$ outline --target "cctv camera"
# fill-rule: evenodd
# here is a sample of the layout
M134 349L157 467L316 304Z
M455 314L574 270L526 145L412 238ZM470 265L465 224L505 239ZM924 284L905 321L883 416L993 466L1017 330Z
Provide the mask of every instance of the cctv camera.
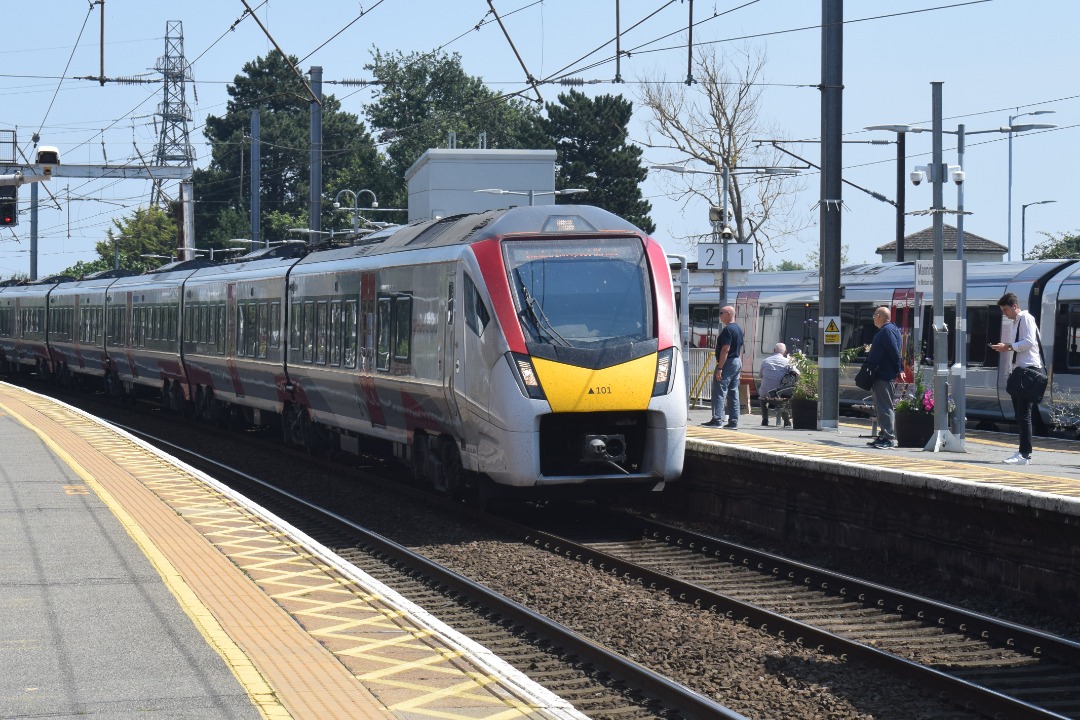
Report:
M964 171L960 170L954 170L952 173L952 178L953 182L957 185L962 185L965 179L965 175Z
M917 186L921 184L925 178L925 173L920 170L915 170L910 173L910 178L912 183Z

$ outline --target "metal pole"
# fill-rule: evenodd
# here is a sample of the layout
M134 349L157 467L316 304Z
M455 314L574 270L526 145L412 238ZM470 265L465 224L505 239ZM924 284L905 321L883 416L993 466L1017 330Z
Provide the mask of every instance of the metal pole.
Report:
M254 251L260 243L260 234L261 200L260 196L261 174L261 117L259 109L253 109L250 122L251 128L251 156L250 201L250 250Z
M1022 222L1021 245L1021 261L1025 260L1026 250L1026 210L1027 204L1022 205Z
M956 440L948 429L948 332L944 317L944 239L943 214L944 210L943 187L947 170L942 161L942 81L933 81L932 88L933 148L932 152L933 224L934 246L933 283L934 374L933 378L934 408L934 434L923 449L927 451L956 450Z
M839 400L840 344L824 344L824 331L827 326L821 317L840 317L840 276L842 188L843 8L843 0L823 0L822 46L821 121L822 174L820 189L820 234L819 245L820 269L818 334L819 344L819 425L821 429L838 430Z
M354 201L352 224L354 239L358 237L359 223L359 193L352 191L348 191L353 195Z
M1008 190L1007 203L1008 207L1007 220L1008 225L1007 232L1007 257L1010 262L1012 259L1011 251L1012 205L1012 187L1013 165L1013 133L1012 129L1013 123L1017 116L1009 116L1008 125L1009 129L1008 136Z
M952 420L952 431L963 447L966 434L966 380L967 358L967 312L966 297L967 275L967 262L964 256L964 183L957 185L957 243L956 256L961 268L961 282L957 297L956 313L955 360L957 375L955 382L955 410ZM957 131L958 143L958 166L963 170L965 143L965 125L960 124Z
M529 206L533 206L534 204L534 194L535 194L533 189L528 190L528 196Z
M905 175L906 149L906 133L901 131L897 133L897 173L896 196L896 262L904 262L905 208L906 179Z
M728 208L729 170L726 160L723 161L722 176L722 215L720 223L721 230L720 237L722 245L722 288L720 298L720 305L721 309L727 305L729 274L728 249L728 241L723 235L723 228L727 225Z
M38 280L38 219L37 215L38 207L38 182L33 182L30 190L31 196L30 218L31 222L30 233L30 281ZM16 205L16 214L18 209Z
M315 99L311 102L310 117L310 134L311 140L310 159L309 228L312 232L309 238L315 238L321 229L322 187L322 88L322 66L312 66L309 72L310 76L310 86Z

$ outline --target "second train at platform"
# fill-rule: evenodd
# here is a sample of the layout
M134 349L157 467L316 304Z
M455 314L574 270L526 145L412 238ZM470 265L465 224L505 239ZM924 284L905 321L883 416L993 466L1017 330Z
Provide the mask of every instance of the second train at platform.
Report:
M1075 260L968 263L966 301L966 361L963 368L957 367L955 338L957 325L955 293L946 293L944 300L951 378L961 371L965 373L967 419L987 423L1013 420L1012 402L1005 390L1010 359L988 348L989 344L1013 337L1013 325L1000 311L996 303L1005 292L1015 293L1024 309L1030 311L1038 321L1046 365L1051 369L1051 384L1035 423L1043 427L1079 421L1073 408L1080 406L1080 263ZM841 349L859 355L859 349L870 343L876 330L872 320L875 307L888 306L902 334L906 380L911 381L917 364L928 381L933 371L934 336L931 295L916 294L913 262L854 265L843 268L841 275L842 295L840 315ZM749 272L745 284L731 287L738 321L745 333L743 381L754 387L761 361L771 353L775 343L782 342L816 361L820 348L819 274L815 271ZM718 296L716 288L692 287L689 293L690 347L713 348L718 330ZM847 364L841 375L840 400L842 409L867 404L867 393L856 388L853 379L862 361L861 357Z

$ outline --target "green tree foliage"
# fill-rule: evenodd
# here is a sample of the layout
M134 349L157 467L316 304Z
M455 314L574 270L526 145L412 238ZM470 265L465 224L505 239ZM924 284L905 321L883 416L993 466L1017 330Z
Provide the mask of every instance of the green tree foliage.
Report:
M1048 239L1036 245L1027 253L1027 260L1037 260L1075 258L1080 258L1080 230L1072 233L1040 233Z
M115 226L107 231L107 239L94 244L98 257L90 262L81 261L59 273L79 278L95 272L113 269L118 256L120 268L138 272L157 267L176 257L178 241L177 224L170 213L157 207L137 208L132 215L111 221Z
M242 72L227 89L230 97L225 115L208 117L205 132L213 154L208 167L195 173L197 245L218 246L231 238L250 236L250 134L252 110L260 109L261 207L264 213L284 213L306 222L310 179L310 113L313 100L299 77L278 53L272 53L244 65ZM397 188L365 127L356 115L341 111L340 102L332 95L323 95L323 194L331 200L340 189L372 189L379 197ZM325 216L326 227L346 227L351 223L347 212ZM276 228L263 228L264 239L279 240ZM330 212L330 201L325 202L325 212Z
M565 202L583 202L604 208L632 222L648 233L654 232L656 226L649 216L652 204L642 198L640 186L648 171L641 165L642 149L628 141L628 126L633 110L633 104L620 96L604 95L592 99L577 90L558 95L559 104L551 103L546 104L547 116L539 121L539 126L553 142L558 153L556 186L562 188L586 188L589 192L583 198L569 195Z
M486 147L503 149L550 147L550 141L543 137L536 124L537 110L523 100L503 97L486 87L480 78L470 76L464 71L458 54L385 52L374 49L372 63L366 66L380 84L375 100L365 107L368 120L381 139L388 140L387 154L392 173L400 183L394 202L401 206L406 202L405 172L429 148L447 147L449 132L456 132L459 147L476 147L481 133L486 133Z

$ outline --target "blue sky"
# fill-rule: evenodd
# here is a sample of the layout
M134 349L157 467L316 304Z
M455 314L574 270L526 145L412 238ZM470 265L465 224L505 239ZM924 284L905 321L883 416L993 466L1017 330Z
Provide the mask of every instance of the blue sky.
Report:
M1057 200L1027 209L1027 247L1043 239L1039 232L1072 232L1080 228L1076 213L1080 87L1075 29L1080 27L1080 4L1072 0L847 0L845 4L843 126L846 139L892 138L892 133L868 133L863 126L888 123L930 124L932 81L943 81L944 128L965 124L968 132L1000 127L1013 114L1052 109L1056 114L1016 121L1055 122L1060 128L1013 136L1013 256L1019 258L1021 204ZM154 114L161 99L161 87L66 79L100 73L100 8L82 0L50 0L45 3L5 2L7 34L0 55L0 128L15 128L24 150L35 131L69 163L121 163L152 154L158 135ZM325 81L364 78L371 48L427 51L437 48L460 54L466 70L503 92L522 88L524 74L503 32L490 19L486 0L308 0L248 0L279 45L302 60L301 69L322 65ZM167 21L181 20L194 82L186 94L193 118L190 127L200 166L210 157L201 133L206 116L225 113L225 87L247 62L274 49L251 17L230 29L245 10L241 0L189 0L179 3L139 0L105 0L105 76L154 76L153 66L164 53ZM820 3L813 0L695 0L695 20L719 16L694 28L694 41L734 48L746 43L767 53L762 118L783 137L814 139L820 136ZM526 67L536 78L551 75L613 40L616 0L496 0L495 5ZM685 26L690 5L684 0L621 0L622 45L635 51L621 63L622 85L613 84L614 64L601 64L584 72L581 77L606 81L581 88L586 94L623 93L636 104L631 138L644 144L648 111L638 105L638 79L662 77L678 81L686 78ZM112 218L148 204L150 188L146 181L60 180L49 184L60 209L42 208L39 215L39 276L94 258L93 243L104 238ZM966 231L1006 244L1008 149L1004 134L969 136L965 160ZM707 232L707 204L682 198L672 180L654 172L642 189L652 204L657 238L673 254L690 251L680 238ZM894 208L845 185L842 231L849 261L876 261L875 247L894 239ZM844 178L891 198L896 193L895 147L844 144ZM19 228L0 230L0 278L29 270L29 217L24 212ZM819 245L816 223L765 261L800 260ZM807 174L793 210L815 220L820 177ZM930 159L931 137L929 133L908 136L906 172ZM348 111L360 114L372 91L326 84ZM926 184L907 188L908 211L929 207L932 194ZM682 159L669 151L647 149L648 163L669 163ZM789 145L796 152L817 162L819 145ZM945 136L945 161L956 163L955 139ZM612 56L612 44L583 61L589 64ZM930 224L926 218L908 217L909 233ZM559 86L541 86L545 100L555 100ZM947 187L946 205L955 206L955 188Z

